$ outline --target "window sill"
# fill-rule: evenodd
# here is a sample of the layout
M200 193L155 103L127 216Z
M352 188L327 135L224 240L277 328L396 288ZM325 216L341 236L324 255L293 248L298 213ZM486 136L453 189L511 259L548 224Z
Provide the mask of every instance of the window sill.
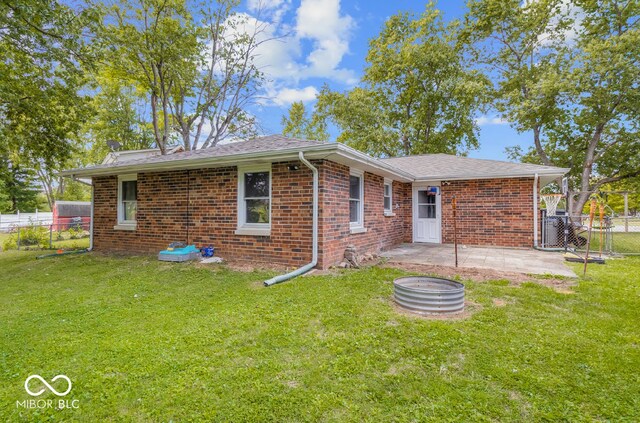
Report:
M352 227L354 228L350 228L350 233L353 234L365 233L367 232L367 228L363 227Z
M270 236L271 232L271 228L256 228L244 227L240 227L235 230L235 234L238 235L242 235L263 236Z
M397 215L393 212L389 211L385 211L384 214L385 217L393 217Z
M118 224L113 227L114 230L135 231L137 227L137 225L135 224Z

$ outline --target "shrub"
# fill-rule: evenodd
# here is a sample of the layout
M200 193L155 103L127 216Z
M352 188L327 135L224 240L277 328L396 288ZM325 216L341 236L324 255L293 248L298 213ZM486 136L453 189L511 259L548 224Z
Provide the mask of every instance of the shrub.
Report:
M68 230L70 237L70 239L80 239L88 237L89 235L88 231L86 231L81 227L72 227Z
M70 227L68 230L70 238L71 239L79 239L81 236L82 229L80 228L74 227Z
M49 244L49 231L44 227L33 224L28 226L19 228L14 232L11 235L3 244L3 250L16 249L19 239L21 247L26 246L36 246L42 248L48 248Z

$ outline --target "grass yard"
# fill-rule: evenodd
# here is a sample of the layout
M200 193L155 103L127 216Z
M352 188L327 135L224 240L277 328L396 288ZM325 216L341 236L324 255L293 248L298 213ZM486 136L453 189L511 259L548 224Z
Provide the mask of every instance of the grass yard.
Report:
M636 254L640 255L640 232L631 232L627 233L621 232L614 232L611 234L612 238L611 244L613 252L620 254ZM593 231L590 246L591 254L599 254L600 245L599 232ZM586 245L578 248L582 252L586 251ZM587 237L587 234L581 234L581 236Z
M624 254L640 254L640 232L631 232L627 233L619 232L614 232L612 235L612 243L613 251Z
M166 264L147 258L112 258L86 254L34 261L35 252L0 252L0 416L4 420L31 421L291 421L494 421L587 420L640 421L640 258L613 260L604 266L591 265L587 280L580 280L573 293L561 293L532 282L515 287L506 281L467 283L468 299L478 304L477 311L465 320L425 320L396 313L391 303L392 280L404 273L393 269L371 268L335 276L310 276L265 289L260 284L271 272L238 273L223 267L208 269L188 264ZM77 400L78 409L18 409L15 403L29 398L24 389L25 378L36 373L48 380L61 373L68 376L74 385L66 400ZM48 392L40 398L58 399Z
M54 233L52 240L52 249L76 250L89 248L90 239L87 237L76 239L71 239L68 232L64 231L62 234L62 239L58 239L57 233ZM0 232L0 252L5 241L12 236L10 233ZM37 246L22 246L21 249L42 249L44 254L51 253Z

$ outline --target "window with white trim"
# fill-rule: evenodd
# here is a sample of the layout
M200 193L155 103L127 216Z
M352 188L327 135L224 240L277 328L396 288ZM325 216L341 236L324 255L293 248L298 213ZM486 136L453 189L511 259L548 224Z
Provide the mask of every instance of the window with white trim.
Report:
M392 212L393 207L392 198L392 181L385 179L384 184L384 191L383 196L384 210L385 214L391 214Z
M268 166L245 168L238 168L238 229L237 233L241 233L259 235L269 235L271 216L271 169L269 164Z
M118 207L117 212L119 225L136 225L137 203L137 175L121 175L118 179Z
M363 182L364 176L362 172L356 170L352 170L350 175L349 184L349 204L350 226L352 228L362 228L364 225L363 214L364 216L364 206L363 202L364 186Z

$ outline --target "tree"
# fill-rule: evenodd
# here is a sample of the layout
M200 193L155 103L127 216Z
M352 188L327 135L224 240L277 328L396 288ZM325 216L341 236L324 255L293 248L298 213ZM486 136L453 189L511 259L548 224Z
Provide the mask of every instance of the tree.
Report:
M169 104L172 92L180 81L189 79L196 72L198 53L198 30L184 0L124 0L103 10L105 19L98 29L97 38L104 54L104 58L110 74L123 85L136 87L149 96L153 132L156 145L164 155L170 140L172 129L172 118ZM93 5L102 9L102 3Z
M243 14L238 13L233 10L239 5L239 0L219 0L215 2L207 2L200 9L205 27L199 37L200 62L191 79L184 80L176 86L176 93L172 97L170 104L175 118L175 128L182 139L185 150L213 147L226 138L250 138L257 134L255 118L246 110L254 101L264 81L264 76L255 63L258 47L273 39L263 35L267 24Z
M91 10L75 10L56 1L23 0L18 2L4 1L0 4L0 54L4 58L0 62L0 152L6 155L12 152L19 156L26 166L30 166L29 161L43 160L50 166L60 165L72 153L67 138L78 131L88 111L86 107L86 96L78 94L85 81L83 66L91 62L91 54L84 42L83 31L92 21L93 15Z
M18 211L29 212L35 211L38 207L39 202L38 197L39 190L34 180L35 176L31 170L22 168L5 158L0 161L0 184L5 199L4 203L0 202L0 212L5 212L14 213Z
M361 86L343 94L329 91L325 86L319 95L317 109L320 115L333 121L343 131L337 139L371 154L389 156L440 152L456 154L462 154L478 146L475 115L485 102L488 83L480 72L467 69L461 49L456 41L457 22L445 26L438 10L430 3L424 13L416 18L407 12L390 17L378 37L371 41L366 59L368 63Z
M303 102L299 101L292 104L288 111L288 116L282 116L281 123L283 127L282 132L286 136L303 139L325 141L329 139L326 126L326 121L320 118L318 114L314 114L310 117L308 116Z
M82 137L89 141L90 149L86 152L88 156L85 164L92 164L101 163L111 150L107 143L114 140L120 145L119 150L138 150L152 148L155 141L152 126L148 119L148 108L145 96L138 95L134 87L121 85L119 81L115 81L106 76L98 77L99 90L92 100L92 106L95 111L93 118L86 124Z
M105 10L105 18L98 37L103 48L110 74L124 85L135 87L148 95L155 146L164 154L176 133L186 150L211 147L228 137L253 135L255 120L246 109L256 95L262 81L262 74L254 63L256 47L266 40L259 36L265 27L249 21L248 17L235 12L237 0L220 0L216 2L189 3L184 0L125 0Z
M475 43L475 53L481 63L489 65L489 71L495 76L497 89L497 109L521 131L532 131L534 147L523 155L522 159L544 164L570 167L576 200L572 207L572 214L579 214L591 195L603 185L640 175L640 150L638 126L640 119L640 33L639 28L640 4L635 1L607 1L579 0L569 3L559 0L540 0L523 4L516 0L480 0L470 2L465 33L468 41Z
M85 33L96 19L92 9L79 9L54 1L24 0L19 2L3 1L0 5L0 85L0 157L6 158L5 167L9 172L3 188L11 192L12 209L34 208L33 178L37 175L44 187L57 171L66 166L67 161L74 154L75 144L69 140L76 138L84 122L91 113L87 95L80 93L86 82L86 70L93 65L94 56L90 47L85 41ZM46 190L49 206L53 205L53 197Z

